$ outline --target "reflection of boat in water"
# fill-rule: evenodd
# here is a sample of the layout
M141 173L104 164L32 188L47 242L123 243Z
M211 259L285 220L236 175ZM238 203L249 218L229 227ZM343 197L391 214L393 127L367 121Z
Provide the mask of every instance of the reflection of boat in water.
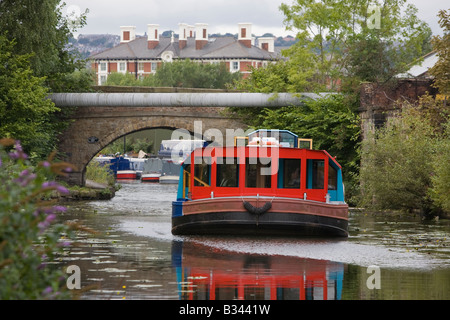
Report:
M302 147L302 143L313 143L304 139L300 139L294 134L285 130L258 130L243 138L237 138L235 147L214 147L210 146L194 150L182 165L178 189L177 200L172 203L172 234L235 234L331 236L348 236L348 206L344 200L344 190L341 167L336 160L325 151ZM248 139L249 143L240 145L239 142L244 142Z
M161 177L160 176L159 182L163 184L177 184L179 180L180 171L181 165L173 162L170 160L163 160L162 170Z
M159 181L161 174L163 164L161 159L157 158L148 158L150 159L146 159L146 161L143 166L143 171L141 177L141 181L144 182L159 182Z
M319 260L282 256L272 256L225 252L191 243L174 242L172 250L173 256L172 260L176 268L178 288L180 299L187 300L230 300L235 299L248 300L341 300L342 294L344 268L343 264L324 260Z

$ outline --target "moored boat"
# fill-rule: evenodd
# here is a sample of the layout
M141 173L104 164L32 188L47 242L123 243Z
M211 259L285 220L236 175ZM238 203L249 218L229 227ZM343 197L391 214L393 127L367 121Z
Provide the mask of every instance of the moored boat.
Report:
M118 169L116 178L119 180L135 180L137 175L135 170L119 170Z
M150 159L146 159L146 161L143 166L143 170L141 176L141 181L144 182L159 182L159 180L161 175L162 165L162 160L158 158L148 158Z
M237 138L234 147L223 147L211 146L195 149L183 163L180 172L177 199L172 205L172 234L219 234L230 235L235 234L315 236L348 236L348 206L344 200L344 190L341 165L324 150L312 150L310 139L300 139L294 134L285 130L258 130L243 138ZM309 147L302 147L305 142Z
M162 172L160 177L159 182L163 184L177 184L179 181L179 177L181 165L173 162L174 161L168 160L163 160Z

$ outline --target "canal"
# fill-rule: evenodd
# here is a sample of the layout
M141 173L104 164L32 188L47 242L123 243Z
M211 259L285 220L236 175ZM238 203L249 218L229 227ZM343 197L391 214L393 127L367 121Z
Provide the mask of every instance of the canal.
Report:
M373 214L362 211L350 211L350 237L346 239L321 239L172 236L171 231L171 203L176 197L176 185L124 183L113 199L106 201L72 202L67 204L68 209L63 216L63 220L79 222L96 233L85 230L77 232L76 241L59 261L65 266L75 265L80 268L81 280L81 290L73 290L74 297L85 300L140 299L188 300L221 299L295 300L299 299L338 300L419 300L450 299L450 220L421 221L419 217L395 214Z

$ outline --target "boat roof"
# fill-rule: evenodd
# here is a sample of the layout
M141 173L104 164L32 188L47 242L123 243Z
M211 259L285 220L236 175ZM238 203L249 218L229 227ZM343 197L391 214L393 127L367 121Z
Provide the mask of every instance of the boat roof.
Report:
M273 132L286 133L291 135L295 137L297 137L299 136L295 134L288 130L282 129L258 129L254 131L253 131L248 134L248 136L250 136L256 133L263 132Z

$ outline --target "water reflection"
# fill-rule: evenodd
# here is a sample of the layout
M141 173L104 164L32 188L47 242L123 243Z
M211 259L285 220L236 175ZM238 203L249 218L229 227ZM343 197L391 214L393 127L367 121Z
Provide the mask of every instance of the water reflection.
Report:
M390 217L357 213L351 214L351 235L348 240L340 241L309 239L287 239L228 237L174 237L170 231L171 202L176 191L176 186L166 185L129 183L123 186L113 199L106 201L93 201L68 204L69 210L61 217L66 220L74 220L99 232L95 234L79 232L75 243L60 261L65 266L76 264L81 270L82 289L77 295L82 299L190 299L194 300L213 299L328 299L344 300L353 299L450 299L450 221L439 221L431 223L421 223L408 216L396 216ZM370 290L367 286L367 266L375 264L381 267L381 290Z
M291 257L247 254L226 252L219 250L214 250L198 244L187 242L174 241L172 247L172 260L176 270L179 298L183 300L322 300L341 300L344 270L344 264L323 260L316 260Z

